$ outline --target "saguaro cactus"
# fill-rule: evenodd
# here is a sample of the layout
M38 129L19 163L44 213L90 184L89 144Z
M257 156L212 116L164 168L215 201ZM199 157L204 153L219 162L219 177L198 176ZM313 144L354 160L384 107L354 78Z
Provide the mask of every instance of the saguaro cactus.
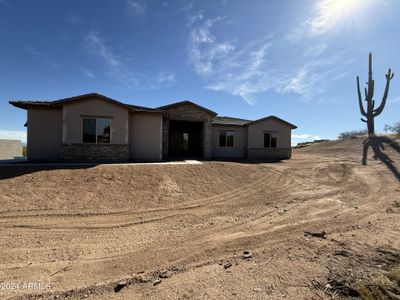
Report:
M360 112L365 118L361 118L361 121L366 122L368 130L368 135L371 136L375 135L374 126L374 118L381 114L385 106L388 95L389 90L390 82L393 78L394 74L389 67L388 72L386 75L386 84L384 94L381 103L379 107L375 109L375 100L373 99L374 93L374 81L372 78L372 53L369 53L369 67L368 80L367 85L364 90L365 94L365 100L367 103L366 111L363 105L359 81L359 77L357 75L357 89L359 101Z

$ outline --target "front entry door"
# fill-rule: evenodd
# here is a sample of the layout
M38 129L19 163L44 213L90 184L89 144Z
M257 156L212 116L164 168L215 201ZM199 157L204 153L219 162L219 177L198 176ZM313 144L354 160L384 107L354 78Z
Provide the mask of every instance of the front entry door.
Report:
M171 158L202 157L203 131L203 123L201 122L174 121L170 121L169 132L169 155Z

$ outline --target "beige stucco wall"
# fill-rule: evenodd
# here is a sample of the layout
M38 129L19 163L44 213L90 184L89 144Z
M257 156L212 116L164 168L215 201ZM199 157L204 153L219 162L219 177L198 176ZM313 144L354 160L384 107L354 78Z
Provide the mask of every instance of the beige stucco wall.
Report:
M128 144L129 111L125 108L98 98L95 98L71 103L63 105L63 133L62 142L66 144L73 143L82 143L82 119L85 117L103 117L111 119L111 144Z
M276 120L272 119L265 120L255 123L248 126L248 148L264 148L264 131L278 131L278 139L277 148L291 148L291 128L285 124Z
M243 158L247 155L245 150L247 146L247 128L239 126L217 125L212 125L212 156L216 158ZM234 140L233 147L219 147L219 131L229 130L234 131Z
M22 157L23 155L23 149L22 144L20 140L0 139L0 160L6 160L13 159L17 157Z
M29 160L56 160L60 159L62 136L62 109L33 108L28 110L27 143L27 156Z
M162 137L163 123L162 114L156 113L135 112L130 114L130 136L129 140L130 146L130 155L132 160L143 161L147 161L162 160Z

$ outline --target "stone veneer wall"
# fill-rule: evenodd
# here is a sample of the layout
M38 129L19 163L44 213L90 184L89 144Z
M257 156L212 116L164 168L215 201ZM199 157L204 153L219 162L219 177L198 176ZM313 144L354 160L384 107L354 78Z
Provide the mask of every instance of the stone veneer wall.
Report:
M212 154L212 118L215 116L205 111L197 108L189 104L185 104L187 105L182 105L165 109L168 113L169 119L164 120L163 129L163 155L166 159L168 152L168 144L169 120L194 121L200 121L204 122L203 131L203 154L204 158L211 158Z
M287 159L291 158L292 149L290 148L251 148L247 150L247 155L248 159L253 160L259 160L278 159Z
M162 142L162 155L163 159L167 159L168 158L169 148L169 122L168 118L163 117L163 123Z
M129 161L129 145L115 144L63 144L61 150L61 156L62 160L67 161Z

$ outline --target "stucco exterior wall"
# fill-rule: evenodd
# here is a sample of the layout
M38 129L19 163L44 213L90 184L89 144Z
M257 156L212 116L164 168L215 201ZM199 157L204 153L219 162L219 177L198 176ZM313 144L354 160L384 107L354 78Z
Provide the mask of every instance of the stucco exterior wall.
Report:
M120 144L118 145L128 144L129 118L129 111L123 107L110 103L102 99L96 98L65 104L63 107L63 112L62 116L63 122L63 133L62 142L65 144L75 144L82 143L82 120L84 117L111 118L111 144Z
M246 158L247 138L247 128L239 126L219 125L212 125L212 157L217 158ZM219 147L219 135L220 131L227 131L225 130L234 131L233 147Z
M33 108L28 110L27 143L27 156L28 160L59 160L61 155L62 133L62 109Z
M20 140L0 139L0 160L6 160L13 159L17 157L22 157L23 153L22 148L23 150L22 144Z
M264 148L264 131L277 131L278 135L277 148L291 148L291 128L283 123L273 119L269 119L252 124L248 126L248 149L253 148Z
M156 113L135 112L130 115L130 136L129 140L130 146L130 159L137 161L155 161L162 160L162 147L163 125L163 119L162 114Z
M203 134L203 158L211 158L212 154L212 124L211 120L215 116L201 109L199 109L189 104L185 104L165 109L168 113L168 120L195 121L204 121ZM164 156L166 156L166 152L168 148L168 132L169 131L165 130L163 136L163 140Z

